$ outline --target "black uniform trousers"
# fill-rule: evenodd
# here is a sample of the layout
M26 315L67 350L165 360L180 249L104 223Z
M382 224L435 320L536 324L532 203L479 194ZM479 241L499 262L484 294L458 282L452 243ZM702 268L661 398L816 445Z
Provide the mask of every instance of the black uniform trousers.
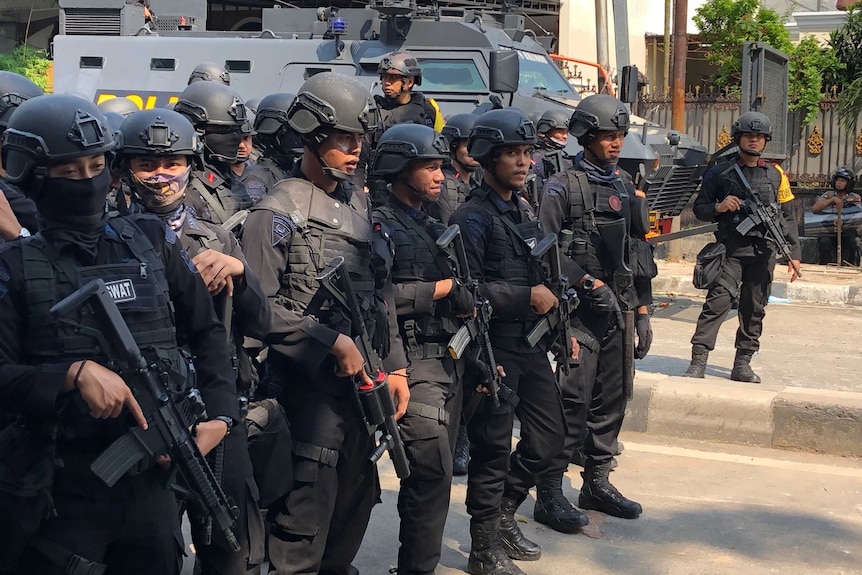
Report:
M842 265L844 261L856 266L860 265L860 256L862 256L862 238L860 238L855 228L842 232ZM819 264L824 265L831 263L836 263L837 257L837 234L831 234L819 237L817 242L819 257Z
M269 556L272 573L279 575L317 574L326 575L347 575L365 533L373 506L380 501L380 488L376 467L368 460L374 446L354 398L350 379L333 376L325 367L334 367L326 361L323 367L311 381L299 381L292 378L281 386L282 394L279 400L285 410L294 443L293 458L294 486L284 499L269 510ZM331 456L337 452L337 463Z
M433 575L440 559L443 533L449 508L452 474L452 459L460 418L462 397L459 372L454 374L455 383L432 382L427 364L436 364L441 376L435 379L450 379L452 372L461 365L448 358L423 360L422 379L414 378L408 372L411 397L407 413L399 422L411 473L408 478L402 479L397 503L400 519L398 575ZM435 408L441 416L433 416Z
M506 374L502 384L517 392L518 402L514 408L510 402L501 399L500 407L494 407L490 399L485 399L468 423L471 459L468 466L468 482L466 505L473 522L480 523L496 520L500 515L501 500L504 494L519 500L525 497L552 460L562 450L565 432L561 397L545 349L519 347L513 341L511 345L494 347L495 358ZM515 413L520 421L520 439L514 451L510 450Z
M237 507L239 515L233 529L241 548L237 553L229 549L224 538L216 526L210 526L211 543L206 543L206 522L193 508L188 509L192 539L195 545L195 575L243 575L251 568L262 563L264 559L265 531L260 513L257 507L258 489L254 479L236 471L237 467L231 466L231 461L235 461L248 447L247 428L243 425L237 425L223 441L224 449L224 467L220 483L227 496ZM211 452L207 459L213 468L215 453Z
M738 295L739 301L738 313L739 325L734 346L741 351L754 352L758 351L765 310L771 290L771 286L775 264L774 252L768 249L757 251L747 251L753 255L728 254L725 265L717 285L709 290L697 323L697 328L691 340L692 345L701 345L710 351L714 349L719 330L732 304L732 298Z
M52 495L57 515L46 521L39 532L42 538L90 561L107 565L106 575L179 575L182 561L183 543L175 494L166 487L166 475L160 469L151 469L145 473L120 480L129 482L130 488L126 497L120 499L108 497L97 498L54 490ZM21 573L30 573L42 575L65 575L65 566L57 566L40 553L28 551L22 559Z
M582 449L586 460L596 464L612 459L618 452L618 438L622 427L627 403L623 382L623 335L614 322L608 323L608 316L596 317L589 315L580 329L585 330L599 342L599 351L591 350L585 345L580 345L580 363L566 375L558 368L557 375L562 394L566 425L566 437L564 447L548 468L548 475L552 476L564 473L577 450ZM591 431L584 443L586 427Z

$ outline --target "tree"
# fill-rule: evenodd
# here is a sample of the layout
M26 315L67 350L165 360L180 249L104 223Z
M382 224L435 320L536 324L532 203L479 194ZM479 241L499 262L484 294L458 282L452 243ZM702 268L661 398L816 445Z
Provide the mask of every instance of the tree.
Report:
M843 64L844 68L840 83L842 88L837 109L841 123L848 129L852 129L860 112L862 112L862 8L853 5L847 12L847 19L844 24L830 35L830 44L833 48L837 59Z
M47 53L43 50L26 45L19 45L12 52L0 53L0 70L10 71L25 76L45 90L49 89L48 71L51 65L51 61L47 58Z
M718 68L718 73L714 79L715 84L721 87L737 87L741 84L742 61L742 49L745 42L762 42L789 55L792 49L788 34L778 13L773 10L764 8L759 0L709 0L697 9L693 19L700 31L702 40L707 47L707 60Z
M824 89L824 81L830 86L840 74L843 66L830 46L822 48L815 39L808 37L794 47L789 40L789 35L778 13L763 6L760 0L709 0L696 10L694 20L700 29L703 42L707 45L707 60L718 68L718 72L713 80L716 85L738 90L741 82L743 43L748 42L761 42L785 53L789 58L789 109L802 111L806 123L813 121L816 117Z

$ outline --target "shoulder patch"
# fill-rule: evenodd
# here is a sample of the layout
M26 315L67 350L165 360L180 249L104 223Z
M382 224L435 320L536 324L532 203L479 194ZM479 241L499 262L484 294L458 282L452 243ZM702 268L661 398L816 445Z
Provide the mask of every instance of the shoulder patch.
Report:
M10 273L8 271L5 267L0 267L0 281L7 282L11 279Z
M272 230L271 240L274 247L289 235L296 231L297 227L292 218L277 213L273 213Z
M187 250L181 246L180 253L181 251L181 256L183 260L186 264L189 270L194 274L198 275L199 273Z

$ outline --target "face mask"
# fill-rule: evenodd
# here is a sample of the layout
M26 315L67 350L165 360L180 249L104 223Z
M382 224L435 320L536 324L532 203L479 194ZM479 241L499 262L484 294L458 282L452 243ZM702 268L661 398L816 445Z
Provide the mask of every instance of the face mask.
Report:
M556 138L550 137L547 140L548 144L551 148L558 149L564 149L568 143Z
M140 178L131 173L131 182L137 194L146 208L154 213L161 214L169 213L174 210L184 197L192 166L188 166L182 173L175 175L161 173L145 178Z
M205 148L208 158L227 163L236 163L237 159L238 149L241 139L241 134L237 131L226 133L207 133L204 137Z
M76 180L65 178L46 178L42 187L43 191L38 197L36 202L39 213L48 220L62 224L70 224L74 226L82 226L98 224L104 214L106 198L111 184L110 170L106 168L94 178Z

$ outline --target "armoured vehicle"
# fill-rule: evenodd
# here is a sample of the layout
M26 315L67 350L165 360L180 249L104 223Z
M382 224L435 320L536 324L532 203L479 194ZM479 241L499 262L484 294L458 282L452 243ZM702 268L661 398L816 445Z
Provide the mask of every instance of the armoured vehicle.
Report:
M60 34L54 38L55 91L76 93L100 101L125 95L143 108L169 105L183 89L195 65L205 61L223 63L231 78L231 87L248 100L277 92L295 92L306 78L323 71L334 71L358 77L374 93L380 93L377 66L383 56L396 51L409 51L418 58L423 77L421 92L435 99L445 116L496 106L515 106L536 117L551 107L572 112L581 98L549 56L550 39L539 37L525 26L525 18L510 11L469 10L461 8L417 7L414 0L373 0L367 8L263 8L263 32L218 32L205 30L206 0L149 0L156 17L147 20L141 6L121 0L60 0L61 20ZM621 166L641 179L656 216L663 218L679 214L696 188L704 170L707 150L694 139L635 117L622 151ZM579 148L572 137L566 152L575 154Z

